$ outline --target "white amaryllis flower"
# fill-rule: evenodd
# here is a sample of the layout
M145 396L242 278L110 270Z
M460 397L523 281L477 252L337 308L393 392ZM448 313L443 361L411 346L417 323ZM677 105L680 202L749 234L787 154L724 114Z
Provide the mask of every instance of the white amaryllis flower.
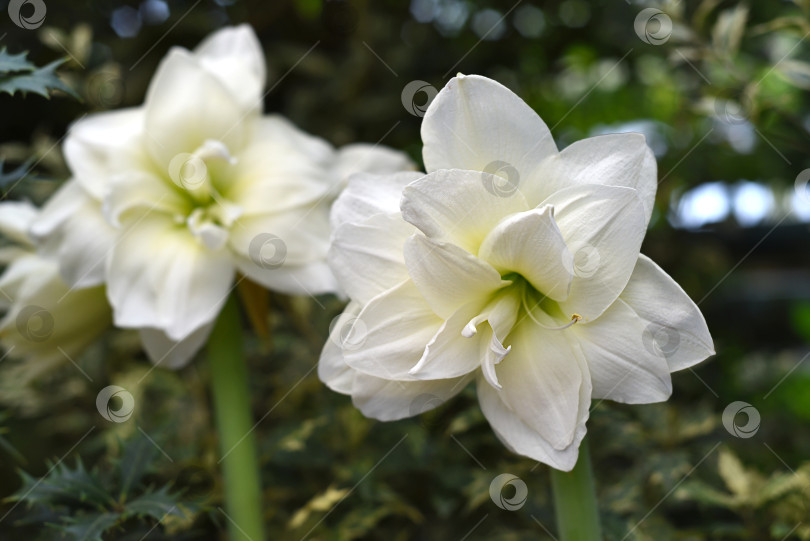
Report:
M453 78L431 104L421 126L427 175L355 176L334 206L335 235L329 261L352 301L334 327L320 360L319 375L332 389L351 395L356 406L368 416L388 421L417 414L450 398L474 378L481 408L499 438L514 451L566 471L575 466L592 398L631 403L666 401L672 391L670 373L690 366L713 354L712 341L699 309L672 279L639 251L652 210L656 184L656 162L640 134L607 135L583 140L559 152L546 125L522 100L497 82L476 75Z
M0 343L10 357L25 359L30 365L25 372L30 378L46 372L56 365L68 362L68 357L75 357L111 325L111 312L102 286L83 289L71 289L60 276L57 263L38 255L27 232L30 225L36 218L38 210L26 202L0 202L0 234L10 242L0 248L0 265L6 268L0 278L0 312L5 313L0 320ZM17 384L6 380L4 384Z
M215 32L193 52L173 47L159 66L142 107L88 116L71 127L63 149L74 177L52 199L31 231L41 242L44 253L58 257L63 276L75 288L106 283L116 326L140 329L144 344L153 360L165 366L181 366L203 345L234 283L237 272L273 290L293 294L317 294L336 290L335 280L325 260L330 234L328 212L345 178L353 171L391 172L412 168L405 154L369 145L351 145L338 151L323 140L301 132L281 116L261 116L266 61L253 30L245 25Z

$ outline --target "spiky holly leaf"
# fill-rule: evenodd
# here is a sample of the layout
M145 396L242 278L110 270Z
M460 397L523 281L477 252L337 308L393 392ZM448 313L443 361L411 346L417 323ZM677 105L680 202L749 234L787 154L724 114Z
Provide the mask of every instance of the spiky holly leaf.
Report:
M71 468L63 463L55 465L46 476L37 479L21 471L23 486L13 495L9 499L13 501L23 501L31 505L36 504L50 505L79 503L94 506L101 506L110 504L113 500L94 472L87 471L82 462L78 460L76 468Z
M153 463L157 455L158 451L157 447L150 441L145 436L136 434L134 439L127 441L123 448L122 455L117 465L119 476L121 489L120 496L127 496L131 490L137 487L144 475L153 469Z
M187 518L193 515L197 510L196 505L186 502L181 502L179 498L180 493L171 493L168 487L164 486L156 490L152 489L148 490L135 499L126 503L122 515L124 517L151 517L161 522L166 516L173 516L181 518Z
M7 50L4 46L0 51L0 71L4 74L10 72L33 71L37 67L27 60L27 52L18 53L13 55L7 52Z
M58 77L55 72L56 68L62 64L65 60L61 59L53 62L43 67L28 71L17 73L0 75L0 93L4 92L13 95L18 92L22 93L24 97L29 92L35 93L49 99L53 90L60 90L78 99L78 94Z
M63 519L67 524L57 527L68 539L74 541L103 541L103 533L116 524L120 516L116 513L93 513L91 514L83 514Z

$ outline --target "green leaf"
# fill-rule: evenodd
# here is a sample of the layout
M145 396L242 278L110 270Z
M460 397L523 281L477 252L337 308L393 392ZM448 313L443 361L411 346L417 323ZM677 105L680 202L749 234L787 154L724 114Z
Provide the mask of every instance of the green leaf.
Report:
M28 174L30 168L34 162L35 158L31 157L16 168L6 173L3 172L5 163L4 159L0 158L0 189L4 189L8 186L12 185Z
M158 450L153 443L144 436L140 435L128 441L124 444L121 458L118 463L119 476L121 483L121 496L127 496L132 489L136 488L145 474L151 470L152 464L157 454Z
M810 63L797 60L784 60L778 64L778 70L790 83L799 88L806 89L810 89Z
M133 516L142 517L147 516L160 521L166 516L170 516L185 517L194 505L180 502L179 495L170 493L168 487L164 486L157 490L151 490L144 493L137 498L125 504L122 517L129 517Z
M0 93L5 92L12 96L19 91L24 96L31 92L49 99L53 90L60 90L78 99L78 94L58 77L55 72L56 68L64 63L65 59L59 59L43 67L35 69L35 70L14 75L5 74L0 77Z
M97 506L107 505L113 500L95 474L86 470L82 462L78 461L75 470L64 464L58 464L44 477L38 479L21 471L23 486L13 495L9 499L13 501L24 501L30 504L38 504L53 505L61 503L82 503Z
M4 46L0 51L0 72L6 73L11 72L32 71L36 69L36 66L27 60L27 52L23 52L15 55L9 54Z
M734 54L738 49L744 33L748 16L748 7L743 4L739 4L733 8L728 9L721 12L716 23L712 31L712 41L717 50L730 54Z
M77 541L103 541L103 537L104 532L116 524L120 517L117 513L96 513L92 514L85 514L63 519L71 524L67 526L58 527L69 539Z

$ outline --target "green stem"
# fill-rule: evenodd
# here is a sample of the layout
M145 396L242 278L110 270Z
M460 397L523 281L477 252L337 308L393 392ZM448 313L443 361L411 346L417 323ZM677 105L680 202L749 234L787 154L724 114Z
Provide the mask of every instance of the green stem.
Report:
M601 541L602 537L594 483L587 438L580 445L579 459L573 470L569 472L564 472L551 468L551 475L553 494L560 541Z
M242 328L240 315L236 299L232 296L224 307L209 338L208 351L215 413L221 451L225 493L225 501L230 541L264 541L260 479L250 404L247 368L242 343Z

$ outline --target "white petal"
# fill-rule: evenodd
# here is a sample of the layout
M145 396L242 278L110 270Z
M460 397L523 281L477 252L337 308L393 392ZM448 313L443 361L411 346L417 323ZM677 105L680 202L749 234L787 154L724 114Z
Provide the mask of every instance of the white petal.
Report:
M483 412L495 433L505 446L514 452L531 458L563 471L571 471L577 462L579 446L586 432L585 422L587 418L587 408L585 417L581 419L577 426L573 440L570 445L561 450L556 449L538 433L526 423L502 401L497 390L485 381L483 377L479 377L477 381L477 391L479 402Z
M253 260L258 269L270 267L274 268L289 265L304 265L325 260L328 249L331 231L328 219L328 204L323 203L289 209L283 212L240 217L230 229L229 245L231 250L248 261ZM268 255L266 249L271 247L280 250ZM272 235L273 239L267 236Z
M253 260L239 256L233 256L239 271L256 283L260 284L273 291L289 295L302 296L311 296L339 292L340 288L328 264L323 260L310 263L295 265L286 265L276 268L259 266Z
M474 302L460 308L443 323L441 327L428 343L422 356L418 363L410 370L410 374L421 380L431 380L452 378L468 374L478 368L481 364L481 350L480 346L481 336L464 337L462 332L467 323L480 312L482 308L481 303Z
M31 227L31 234L37 241L41 253L58 260L63 278L73 287L80 288L95 286L105 282L105 264L116 238L117 231L107 223L101 211L100 203L86 194L83 188L75 181L71 180L61 187L48 201Z
M454 245L435 241L416 232L405 242L404 255L409 274L424 298L437 315L444 319L448 318L463 306L476 301L486 302L496 290L510 283L501 279L500 274L487 263Z
M436 408L463 390L467 384L472 379L472 375L446 380L420 381L394 381L377 378L357 371L352 389L352 402L365 416L384 421L392 421L415 416Z
M238 100L245 109L255 108L262 110L262 92L265 85L266 73L265 60L261 45L253 29L248 25L242 25L222 29L207 37L193 52L204 68L219 79Z
M597 136L575 142L561 151L558 157L552 158L543 164L542 175L543 181L527 186L524 190L527 199L537 204L556 191L567 187L585 184L596 184L628 187L637 190L645 209L646 221L648 222L653 209L657 184L657 165L653 154L642 134L634 133L622 133Z
M158 165L167 171L172 159L179 154L193 152L209 139L223 142L232 154L243 148L253 131L257 113L244 110L242 105L217 78L201 66L196 58L183 49L173 48L162 61L149 87L145 103L147 146Z
M0 234L6 237L10 240L22 246L31 246L31 239L29 236L29 228L31 224L35 219L38 213L38 209L29 202L21 201L4 201L0 203Z
M590 402L591 386L586 363L577 349L571 346L563 332L543 329L527 318L517 325L507 340L512 349L509 354L496 368L498 380L502 386L499 396L504 403L556 450L563 450L574 442L578 425L586 418ZM587 393L583 396L583 388L587 388Z
M645 332L645 344L666 358L670 371L682 370L695 364L714 354L713 342L702 314L695 304L675 281L646 256L640 255L629 282L620 297L646 323Z
M228 185L220 186L223 196L241 207L247 217L259 214L278 213L332 197L331 166L334 159L334 150L325 140L306 134L278 114L261 118L257 123L258 128L248 147L237 156L237 163L231 168Z
M377 214L359 223L346 223L335 230L329 254L329 263L338 280L350 298L364 304L368 303L372 298L408 279L409 275L404 261L403 250L405 242L416 229L397 214Z
M562 235L554 219L554 209L549 205L509 216L498 224L484 240L479 251L479 257L488 262L502 274L509 272L517 272L531 283L533 287L550 298L559 301L567 299L573 275L572 257L566 246Z
M401 206L403 218L413 224L428 236L439 241L451 242L473 254L477 254L480 244L492 228L504 217L514 213L529 210L529 207L519 190L505 197L497 195L487 189L485 181L493 176L474 171L452 170L442 170L430 174L408 185L403 191Z
M381 175L385 175L408 171L414 171L415 166L407 154L381 145L375 145L363 143L345 145L338 150L333 168L336 183L342 187L346 185L348 178L352 175L358 173L365 173Z
M114 310L116 326L132 328L156 328L165 332L169 339L178 341L186 338L201 327L213 322L227 299L234 277L233 265L226 251L212 252L200 244L186 228L178 228L174 221L162 215L152 213L123 232L113 250L107 266L108 285L107 293Z
M347 365L343 355L343 347L353 324L360 312L362 305L356 302L350 302L331 327L329 337L322 350L318 365L318 376L330 389L343 394L351 394L354 381L357 371Z
M66 159L74 177L90 195L99 201L105 195L111 177L119 173L134 169L145 169L151 165L145 146L145 114L142 107L88 115L71 126L63 148Z
M624 288L633 270L646 229L645 215L642 203L636 192L630 188L594 185L582 185L559 190L543 203L555 206L555 219L571 255L574 274L568 299L559 303L566 317L578 313L586 320L594 320L615 300Z
M364 373L386 379L415 380L408 372L421 358L427 344L439 330L443 321L436 316L422 297L413 282L407 281L376 297L364 307L348 337L349 342L358 346L344 349L344 358L350 366Z
M192 360L198 351L204 347L213 328L213 323L199 328L183 340L177 341L170 339L165 333L158 329L144 328L139 331L140 337L145 350L151 361L157 366L176 370L184 367Z
M183 197L177 188L169 185L167 180L158 177L145 171L134 170L117 175L110 179L102 205L102 211L107 221L115 227L120 227L122 221L130 211L135 210L141 211L133 213L133 219L154 210L175 214L180 217L186 216L191 209L189 200Z
M336 228L345 223L361 222L367 218L376 214L399 214L399 207L403 189L412 182L425 175L418 172L401 172L387 175L360 173L352 175L347 186L333 204L331 212L331 219L332 227Z
M511 181L519 186L528 182L543 159L558 152L550 132L540 117L522 100L507 88L493 80L478 75L464 76L460 75L450 80L430 105L422 123L421 134L424 145L423 154L426 170L432 172L441 169L469 169L479 171L493 171L500 168L500 174L511 173ZM508 171L503 167L511 167L514 171Z
M672 391L671 379L666 359L645 343L646 322L636 316L626 303L619 299L597 319L589 323L577 324L567 331L576 338L588 363L593 385L593 399L607 398L618 402L637 404L660 402L668 399Z

